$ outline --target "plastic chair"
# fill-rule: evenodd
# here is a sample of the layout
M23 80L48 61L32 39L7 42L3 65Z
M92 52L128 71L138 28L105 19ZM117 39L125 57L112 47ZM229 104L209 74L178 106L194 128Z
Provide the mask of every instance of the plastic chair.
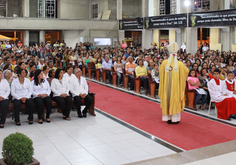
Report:
M212 100L211 100L209 105L208 114L209 115L210 115L211 105L211 104L215 102ZM215 112L217 115L217 109L215 105Z

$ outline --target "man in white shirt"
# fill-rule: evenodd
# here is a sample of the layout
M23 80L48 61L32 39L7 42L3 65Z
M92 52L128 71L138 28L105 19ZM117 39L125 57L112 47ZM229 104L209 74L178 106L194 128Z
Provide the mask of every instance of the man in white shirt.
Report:
M44 62L44 58L41 58L37 68L42 70L45 65Z
M182 51L184 52L186 48L186 43L185 41L181 47Z
M204 47L202 49L203 53L204 52L208 51L209 48L207 43L205 43Z
M111 84L112 84L112 80L111 71L112 63L113 62L109 61L109 57L107 56L106 55L104 62L102 64L102 69L106 71L106 76L108 79L110 83Z
M75 102L77 110L78 117L82 118L83 117L87 117L87 112L92 104L93 102L92 96L88 95L88 85L86 80L83 76L82 78L82 72L79 67L74 70L74 72L76 76L71 78L70 85L70 91ZM85 99L86 105L81 115L81 100L84 99Z
M147 54L145 57L145 61L143 62L143 66L147 68L148 66L149 60L149 56Z

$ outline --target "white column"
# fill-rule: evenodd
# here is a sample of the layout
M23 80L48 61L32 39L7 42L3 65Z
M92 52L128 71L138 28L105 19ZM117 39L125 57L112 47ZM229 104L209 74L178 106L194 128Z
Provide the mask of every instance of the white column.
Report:
M230 4L231 0L224 0L224 8L226 9L230 9Z
M144 29L142 31L142 48L145 49L143 48L149 49L151 47L152 39L153 38L152 35L152 30ZM142 16L143 18L147 16L148 16L149 1L147 0L142 0Z
M176 39L177 39L177 43L180 47L185 41L186 43L184 35L185 31L185 28L181 28L175 32L177 32ZM180 14L185 12L183 10L185 6L182 4L184 4L184 0L177 0L176 3L176 14Z
M29 0L24 0L23 3L23 17L29 17L30 10L30 6L29 2L30 4Z
M94 41L90 41L90 33L89 29L84 29L83 34L83 41L86 42L92 42Z
M195 54L197 50L197 28L187 28L186 31L186 52L188 53ZM194 2L193 0L189 0L190 2L190 6L186 7L186 8L187 13L191 13L189 12L193 11L193 6Z
M122 18L122 1L124 0L117 0L117 20L121 20ZM121 44L122 40L124 40L125 36L125 31L123 30L118 30L118 42L119 40Z
M41 42L45 43L45 31L39 31L39 40L40 44Z
M29 46L29 31L24 31L24 45Z

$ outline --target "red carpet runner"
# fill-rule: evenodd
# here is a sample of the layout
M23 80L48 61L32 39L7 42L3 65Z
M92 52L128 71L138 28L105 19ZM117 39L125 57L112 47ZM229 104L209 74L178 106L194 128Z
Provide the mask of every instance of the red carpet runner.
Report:
M165 122L161 122L162 116L161 109L159 104L141 98L130 94L113 89L91 82L89 82L90 92L95 92L96 96L95 107L96 107L132 125L149 133L162 139L183 149L188 150L204 147L215 144L230 141L236 139L236 128L231 127L223 124L200 117L188 113L182 112L181 117L181 122L177 125L169 125Z

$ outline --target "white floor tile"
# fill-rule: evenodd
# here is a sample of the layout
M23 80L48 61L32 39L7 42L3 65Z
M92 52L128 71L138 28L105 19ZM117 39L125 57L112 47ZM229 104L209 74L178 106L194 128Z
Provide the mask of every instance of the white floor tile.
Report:
M118 151L118 152L122 155L124 156L130 160L134 158L147 156L151 156L149 153L137 147L133 148L131 148L121 151L122 150Z
M121 137L117 135L108 135L104 136L99 136L98 138L105 143L109 143L121 141L125 140Z
M109 153L98 154L94 156L100 161L105 164L108 163L114 163L118 161L120 162L122 161L126 162L126 161L130 162L129 161L128 159L117 152L107 152Z
M91 153L89 152L85 149L81 147L81 148L72 149L64 150L60 150L61 153L68 159L73 159L78 158L76 159L81 159L85 157L91 156Z
M84 148L93 155L104 153L111 152L115 150L106 144L100 144L98 145L88 146Z
M93 138L87 138L83 140L78 141L79 144L84 147L89 146L98 145L99 144L103 144L103 142L97 138L95 137L91 137Z
M115 150L119 151L122 150L120 151L131 148L135 148L135 144L134 146L133 144L128 142L129 141L118 141L120 142L111 143L107 143L107 145L108 145L114 149Z
M40 164L44 165L42 164L46 163L52 163L58 161L56 162L61 161L67 161L67 159L58 151L54 151L56 152L48 152L46 155L45 153L37 154L35 155L36 159L40 162Z
M133 131L132 132L128 132L119 134L118 135L126 140L136 139L144 137L144 136L141 135Z
M93 156L85 156L87 157L78 158L68 159L71 164L74 165L102 165L102 163L97 159Z

